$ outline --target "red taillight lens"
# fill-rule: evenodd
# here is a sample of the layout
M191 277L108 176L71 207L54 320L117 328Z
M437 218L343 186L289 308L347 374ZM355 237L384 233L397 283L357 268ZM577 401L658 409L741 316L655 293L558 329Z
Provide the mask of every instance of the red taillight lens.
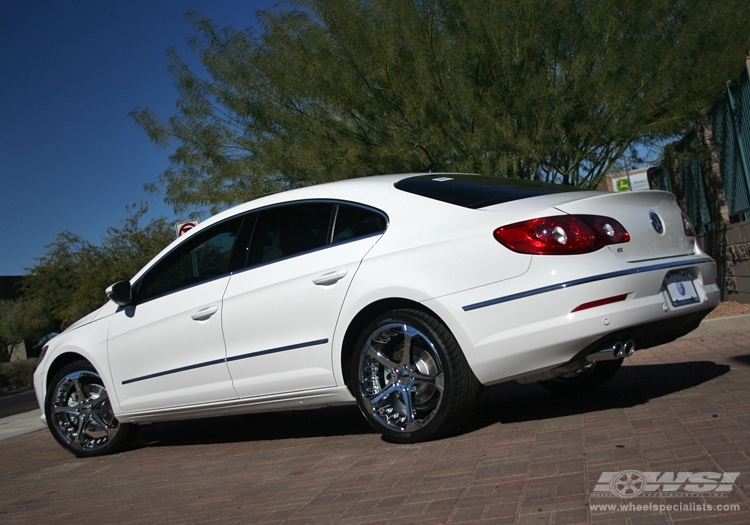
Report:
M533 219L497 228L493 233L495 239L511 250L521 253L541 255L561 255L590 253L607 245L628 242L631 236L618 221L608 217L589 215L564 215Z

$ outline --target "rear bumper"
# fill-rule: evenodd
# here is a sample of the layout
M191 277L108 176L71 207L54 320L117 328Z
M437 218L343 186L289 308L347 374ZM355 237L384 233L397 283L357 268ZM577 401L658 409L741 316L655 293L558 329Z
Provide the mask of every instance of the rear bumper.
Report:
M714 261L702 255L625 266L612 262L611 256L603 252L595 259L589 256L575 261L570 258L536 258L525 276L426 301L425 305L441 316L454 333L478 379L486 385L534 374L562 365L587 353L601 341L609 339L634 340L637 350L669 342L695 329L701 321L719 302L720 292L715 282L716 270ZM665 276L676 270L689 272L701 302L674 307L664 284ZM573 312L578 306L601 299L626 294L625 300ZM585 272L586 268L603 268L600 272Z

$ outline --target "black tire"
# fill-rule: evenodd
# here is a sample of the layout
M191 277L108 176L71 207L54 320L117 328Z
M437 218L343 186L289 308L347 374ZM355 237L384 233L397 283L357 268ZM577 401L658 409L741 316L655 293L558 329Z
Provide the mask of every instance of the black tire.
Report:
M470 368L455 338L443 324L427 314L417 310L399 309L379 316L366 327L357 342L352 363L352 387L359 407L370 424L389 441L401 443L413 443L436 438L454 430L466 420L470 414L479 391L480 385Z
M594 362L587 366L559 377L539 382L540 385L555 392L567 394L575 394L587 392L592 390L603 384L615 375L622 365L624 359L615 359L617 360L598 361Z
M45 401L45 412L48 425L53 436L65 449L78 457L92 457L113 453L123 449L129 442L135 430L134 425L119 423L113 413L107 392L99 375L91 364L86 361L77 361L66 366L55 375L50 384Z

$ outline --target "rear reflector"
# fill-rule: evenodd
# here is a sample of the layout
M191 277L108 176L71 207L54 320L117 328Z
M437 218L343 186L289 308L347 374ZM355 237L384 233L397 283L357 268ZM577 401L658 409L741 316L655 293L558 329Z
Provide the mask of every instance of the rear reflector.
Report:
M573 309L571 313L596 307L617 302L624 301L627 297L628 294L623 294L621 295L615 296L594 301L582 304Z
M541 255L568 255L590 253L608 245L629 242L631 236L619 222L609 217L590 215L561 215L533 219L497 228L493 233L494 238L509 249L519 253Z

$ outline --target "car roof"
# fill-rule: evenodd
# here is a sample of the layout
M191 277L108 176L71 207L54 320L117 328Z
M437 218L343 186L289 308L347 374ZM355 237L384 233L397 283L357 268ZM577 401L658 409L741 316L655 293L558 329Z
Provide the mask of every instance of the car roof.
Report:
M443 172L445 173L410 173L362 177L332 182L285 191L259 198L234 207L215 216L216 221L243 212L285 202L320 199L351 200L376 207L384 206L394 198L394 192L400 193L404 192L467 208L476 209L522 199L544 195L579 190L579 188L522 179L484 176L473 174Z
M407 206L411 208L417 198L425 206L448 206L455 211L475 209L526 198L565 191L565 188L533 181L482 176L473 174L443 172L439 173L409 173L360 177L331 182L275 193L246 202L223 211L200 223L186 234L174 241L157 255L134 276L134 281L158 259L180 242L217 223L240 214L270 206L298 201L321 200L336 200L354 202L383 210L386 214L396 206Z

